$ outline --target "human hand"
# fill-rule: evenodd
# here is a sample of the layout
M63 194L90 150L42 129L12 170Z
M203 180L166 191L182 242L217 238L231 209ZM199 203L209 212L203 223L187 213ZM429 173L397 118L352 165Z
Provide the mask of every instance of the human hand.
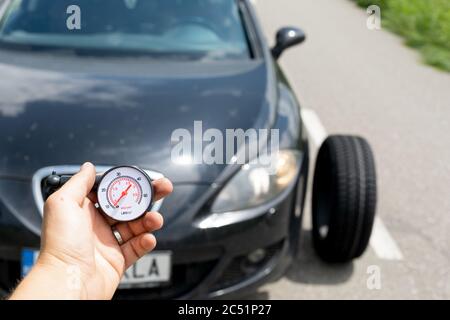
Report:
M125 271L141 257L154 249L156 245L156 239L150 232L160 229L163 224L163 217L158 212L149 212L139 219L131 222L122 222L118 223L106 217L95 208L96 196L90 192L95 182L95 167L89 163L85 163L81 168L80 172L75 175L59 190L50 196L45 205L42 232L41 252L36 265L13 294L12 298L35 299L26 292L36 292L33 287L33 282L36 286L44 280L38 276L46 273L47 280L53 284L52 292L42 292L36 297L45 299L50 298L111 299ZM168 179L164 178L153 182L155 193L155 200L159 200L172 192L173 187ZM112 231L112 225L120 234L124 242L120 246ZM59 283L55 288L54 281Z

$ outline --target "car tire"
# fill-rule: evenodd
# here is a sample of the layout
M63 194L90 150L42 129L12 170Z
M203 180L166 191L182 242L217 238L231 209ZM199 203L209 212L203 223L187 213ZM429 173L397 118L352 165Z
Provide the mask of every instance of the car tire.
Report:
M316 253L325 261L329 262L344 263L360 256L364 253L369 241L375 216L377 195L376 175L374 158L370 146L364 138L350 136L330 136L323 143L318 153L313 184L312 206L313 240Z

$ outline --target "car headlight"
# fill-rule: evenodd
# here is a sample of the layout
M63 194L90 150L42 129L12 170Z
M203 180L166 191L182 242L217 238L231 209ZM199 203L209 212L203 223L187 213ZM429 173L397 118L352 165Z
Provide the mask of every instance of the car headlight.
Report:
M272 155L270 161L272 161L270 166L263 164L267 163L267 158L263 161L252 161L251 163L244 165L241 169L228 183L219 193L214 202L211 209L212 213L221 213L242 210L250 208L266 203L280 195L285 189L293 183L298 173L301 157L300 152L293 150L281 150L276 155Z

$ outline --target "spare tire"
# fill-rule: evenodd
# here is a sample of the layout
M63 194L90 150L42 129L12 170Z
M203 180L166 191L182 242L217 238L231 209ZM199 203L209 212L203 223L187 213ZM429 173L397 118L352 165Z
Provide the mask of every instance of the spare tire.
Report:
M318 154L314 176L312 202L313 243L317 254L324 260L328 262L348 262L364 253L369 241L375 216L377 193L375 164L373 154L369 145L365 139L352 136L330 136L323 143Z

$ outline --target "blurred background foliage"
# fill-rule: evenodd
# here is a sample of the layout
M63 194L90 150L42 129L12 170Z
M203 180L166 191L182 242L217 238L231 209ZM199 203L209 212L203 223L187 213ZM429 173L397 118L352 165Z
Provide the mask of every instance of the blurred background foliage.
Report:
M382 26L400 35L406 39L406 44L419 50L424 58L425 62L438 68L450 72L450 0L355 0L359 5L366 8L371 5L378 5L381 9Z

